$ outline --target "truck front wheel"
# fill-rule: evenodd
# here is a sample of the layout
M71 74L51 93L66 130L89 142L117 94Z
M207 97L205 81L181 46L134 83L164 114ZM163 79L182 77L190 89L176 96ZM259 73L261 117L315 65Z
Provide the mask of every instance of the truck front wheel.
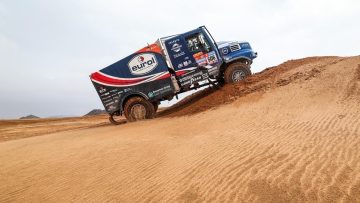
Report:
M130 122L146 119L150 119L154 117L155 113L155 110L153 104L141 97L133 97L126 101L124 108L124 112L126 119Z
M247 76L251 75L251 71L249 65L248 65L244 63L237 62L230 65L225 69L224 76L225 83L235 83L245 79Z

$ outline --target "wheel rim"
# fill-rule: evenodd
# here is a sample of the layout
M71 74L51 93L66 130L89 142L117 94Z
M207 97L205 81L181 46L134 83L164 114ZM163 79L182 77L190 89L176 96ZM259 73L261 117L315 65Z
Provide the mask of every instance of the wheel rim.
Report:
M132 106L131 110L131 114L134 119L137 120L145 119L146 114L146 110L145 106L144 106L140 104L134 104L136 105Z
M244 79L246 75L243 71L239 70L235 71L234 71L232 75L232 79L235 83L236 82L240 81Z
M109 119L111 123L116 124L114 125L118 125L124 123L124 119L119 115L111 114L113 115L110 115Z

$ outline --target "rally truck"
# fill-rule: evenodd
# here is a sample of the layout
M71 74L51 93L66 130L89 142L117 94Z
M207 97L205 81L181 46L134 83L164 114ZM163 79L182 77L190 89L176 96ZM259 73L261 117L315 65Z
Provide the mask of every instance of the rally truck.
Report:
M134 53L90 75L91 80L105 108L109 115L109 120L114 124L119 124L116 117L124 114L128 121L133 121L153 118L161 101L170 100L182 93L204 86L238 82L242 80L247 76L251 75L251 64L258 54L252 50L249 42L233 41L219 42L218 44L204 25L200 27L185 33L160 38L154 43L148 45Z

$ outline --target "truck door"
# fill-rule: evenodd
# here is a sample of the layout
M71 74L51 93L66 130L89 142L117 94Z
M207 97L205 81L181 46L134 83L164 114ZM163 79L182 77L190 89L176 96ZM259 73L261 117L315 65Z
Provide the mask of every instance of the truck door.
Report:
M194 59L188 49L187 46L185 39L182 34L169 39L165 40L165 44L167 52L168 52L171 63L173 69L177 72L181 71L185 69L189 69L191 67L196 67L196 63Z

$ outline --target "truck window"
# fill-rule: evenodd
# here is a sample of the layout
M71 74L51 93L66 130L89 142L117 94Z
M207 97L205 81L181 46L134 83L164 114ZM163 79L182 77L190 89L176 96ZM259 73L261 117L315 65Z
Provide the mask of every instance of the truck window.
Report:
M198 33L190 36L186 38L186 39L188 50L194 54L195 53L203 52L204 54L212 51L212 49L208 42L202 33Z
M199 66L203 66L210 65L218 63L218 59L215 52L210 44L207 40L202 33L196 33L196 34L189 36L185 38L187 45L188 49L192 55L194 59Z

